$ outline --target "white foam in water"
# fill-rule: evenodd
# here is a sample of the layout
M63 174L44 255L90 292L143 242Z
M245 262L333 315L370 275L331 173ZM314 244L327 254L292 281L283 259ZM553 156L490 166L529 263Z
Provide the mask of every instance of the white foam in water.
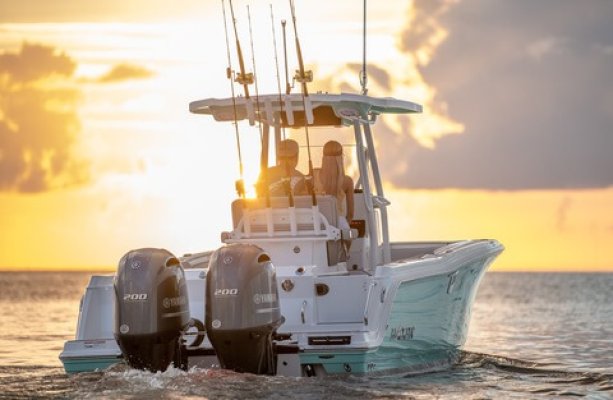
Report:
M186 376L189 372L170 366L163 372L159 371L155 372L130 368L121 372L116 372L110 371L107 373L109 377L115 377L127 380L133 383L142 383L152 388L158 389L162 389L170 382L179 377Z

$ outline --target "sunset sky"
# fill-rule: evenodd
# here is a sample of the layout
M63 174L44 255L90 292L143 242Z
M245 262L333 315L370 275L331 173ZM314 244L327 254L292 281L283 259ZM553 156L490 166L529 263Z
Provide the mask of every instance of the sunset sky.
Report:
M389 0L369 3L368 37L369 95L392 96L423 104L424 114L382 119L375 133L387 197L391 200L391 234L394 241L496 238L507 248L492 270L550 270L613 271L613 23L613 1L544 0L528 1L495 0L433 1ZM138 247L164 247L178 255L218 247L220 231L230 229L230 209L238 167L232 126L188 113L190 100L230 96L221 0L135 1L0 0L0 269L113 269L124 252ZM357 92L361 48L362 1L296 0L299 32L305 61L315 74L310 90ZM273 4L277 44L282 58L280 19L291 20L287 1L233 1L248 69L252 69L246 4L250 7L260 93L277 91L270 8ZM241 126L247 148L257 135ZM296 68L294 49L290 46L290 69ZM288 28L290 45L294 33Z

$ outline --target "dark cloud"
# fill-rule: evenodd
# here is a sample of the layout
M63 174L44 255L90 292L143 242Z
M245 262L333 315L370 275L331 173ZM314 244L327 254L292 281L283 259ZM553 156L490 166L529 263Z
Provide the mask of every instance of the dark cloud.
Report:
M135 79L144 79L153 76L153 72L143 67L129 64L119 64L114 66L110 71L99 78L96 81L100 83L112 83Z
M452 2L448 0L434 0L420 1L418 0L413 8L414 14L401 38L400 46L403 51L416 52L426 44L435 41L440 40L438 33L440 29L440 17L447 12Z
M589 188L613 186L613 36L613 7L610 2L593 0L578 2L574 0L517 2L502 0L473 0L455 4L444 13L439 12L446 2L416 1L416 7L430 10L436 19L423 22L423 26L407 30L406 35L432 30L438 24L448 31L448 36L436 51L430 61L419 68L425 80L437 90L437 97L447 103L449 116L466 126L463 134L445 136L437 140L435 148L431 149L420 146L408 135L395 135L384 125L380 132L382 168L395 185L417 188L451 188L503 190ZM418 37L406 36L402 42L404 51L411 52Z
M76 113L76 105L80 95L79 91L69 84L59 84L72 78L76 65L71 58L51 47L41 45L24 43L18 53L6 52L0 55L0 190L28 192L37 192L82 182L86 177L87 171L82 162L77 160L71 152L81 125ZM54 85L47 85L49 80L53 80Z
M391 90L391 81L389 73L384 69L372 64L367 66L367 77L371 83L375 83L381 86L381 88L388 91ZM361 64L350 63L352 64L347 64L347 68L357 74L363 69Z

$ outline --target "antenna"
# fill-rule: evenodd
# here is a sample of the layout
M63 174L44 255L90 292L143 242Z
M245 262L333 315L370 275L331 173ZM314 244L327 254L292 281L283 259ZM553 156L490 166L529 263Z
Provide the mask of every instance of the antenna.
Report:
M311 155L307 113L307 103L308 93L307 82L311 82L313 77L311 70L305 72L301 49L300 43L298 35L294 4L293 0L289 0L295 36L295 43L299 66L299 70L296 71L295 80L301 83L301 90L304 115L304 123L307 145L309 172L309 178L307 186L312 198L312 205L316 207L317 201L313 185L313 165Z
M367 86L368 81L367 72L366 49L367 45L366 41L367 33L367 0L363 0L363 58L362 69L359 75L360 82L362 91L362 95L366 95L368 91Z
M250 98L248 86L249 85L254 83L254 78L253 73L246 73L245 70L244 61L241 48L240 43L238 36L236 20L232 4L232 0L227 0L229 1L232 19L234 31L240 71L236 76L235 81L240 84L243 85L245 96L248 100Z
M230 81L234 115L235 134L237 146L239 162L239 167L240 179L236 183L236 188L238 196L244 198L245 196L243 173L243 167L239 133L236 100L234 86L234 81L232 78L233 72L231 62L229 39L227 24L227 20L224 0L222 0L222 6L224 22L224 27L226 43L228 66L226 72L227 77Z

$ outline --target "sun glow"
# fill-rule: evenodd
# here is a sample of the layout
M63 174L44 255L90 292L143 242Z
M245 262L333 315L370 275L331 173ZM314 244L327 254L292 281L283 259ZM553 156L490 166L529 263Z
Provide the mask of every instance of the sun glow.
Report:
M19 56L25 44L42 44L74 61L75 70L62 77L62 85L75 90L73 103L63 102L43 91L62 88L50 86L48 79L36 83L43 110L66 114L79 124L73 138L50 133L66 133L69 125L50 125L16 137L33 139L18 149L0 147L0 161L39 157L34 149L46 140L66 152L67 164L55 163L49 150L39 152L43 172L64 166L73 180L55 180L52 188L29 187L29 191L12 186L0 193L0 268L112 268L127 250L148 246L164 247L178 254L219 247L219 233L230 228L230 202L236 197L234 182L241 177L235 130L232 123L215 123L210 116L189 115L188 102L207 97L230 97L223 21L220 3L186 6L182 17L174 6L172 15L162 15L167 8L153 2L140 14L132 2L122 10L107 10L88 19L48 17L32 23L1 23L1 53ZM420 191L388 186L385 191L391 202L391 233L393 240L432 240L478 238L498 238L507 248L494 269L611 269L613 259L607 250L613 242L612 189L501 192L456 190ZM436 20L454 1L442 1L432 5L432 19L419 14L417 1L391 0L382 8L369 1L367 56L369 64L369 95L392 96L424 104L424 114L407 117L385 117L394 135L409 135L422 146L433 148L443 135L462 135L466 128L461 119L453 118L434 83L428 81L422 72L451 33ZM361 7L345 2L303 2L297 2L298 29L306 65L314 70L315 78L310 91L359 91L358 72L362 57ZM247 71L256 72L259 93L278 93L277 74L269 5L238 0L234 2ZM250 197L259 172L259 127L240 122L239 135L245 185ZM280 84L284 86L281 19L287 20L289 76L297 63L289 11L285 0L273 0ZM0 102L0 120L14 133L20 128ZM252 57L246 6L250 3L255 64ZM238 70L233 34L230 29L232 68ZM22 121L42 121L29 107ZM301 156L301 172L307 172L306 157ZM47 73L52 67L29 62ZM294 133L304 148L303 132ZM5 70L0 70L0 84L7 79ZM236 95L242 95L242 88L235 85ZM79 12L86 14L89 6L84 5ZM312 155L317 166L319 155Z
M410 190L387 187L387 195L392 200L391 215L391 235L394 240L446 240L495 238L505 245L506 249L494 266L497 270L554 270L605 271L610 269L611 261L606 251L613 242L613 215L607 211L613 199L613 190L493 192L448 190L440 191Z

